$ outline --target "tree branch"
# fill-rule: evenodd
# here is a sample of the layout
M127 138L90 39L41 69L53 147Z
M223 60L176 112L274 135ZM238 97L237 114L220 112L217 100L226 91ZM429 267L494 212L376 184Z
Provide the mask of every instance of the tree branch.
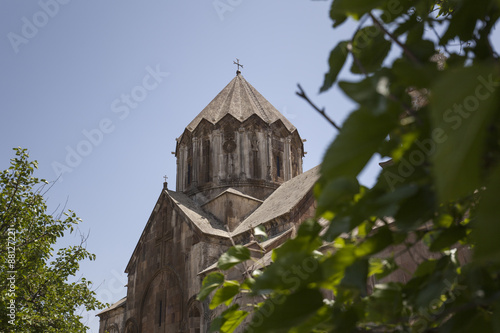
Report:
M403 44L391 33L385 28L371 12L368 12L369 15L375 24L376 25L398 45L402 48L403 52L407 55L409 59L415 63L420 65L421 63L411 51Z
M19 179L16 180L15 187L14 192L13 192L8 204L7 207L3 213L3 218L1 222L0 220L0 233L3 234L7 231L10 226L11 226L12 222L6 220L9 211L11 206L14 201L14 199L17 194L19 187Z
M334 127L339 131L342 129L325 113L324 107L323 109L319 109L308 97L302 88L300 84L297 84L299 91L296 92L296 94L305 100L318 112Z

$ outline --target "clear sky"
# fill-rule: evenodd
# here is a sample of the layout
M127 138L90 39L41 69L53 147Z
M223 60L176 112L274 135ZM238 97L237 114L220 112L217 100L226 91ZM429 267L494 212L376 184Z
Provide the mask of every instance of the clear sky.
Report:
M326 70L329 51L341 40L352 36L353 24L334 30L328 17L330 1L293 0L138 1L58 0L23 1L1 0L0 5L0 111L0 168L5 169L13 155L12 148L19 146L29 149L32 158L38 160L40 167L37 175L50 181L62 174L61 179L48 194L51 210L65 203L84 220L80 230L89 234L87 249L97 255L96 262L83 262L80 273L94 282L100 300L111 303L125 296L125 267L162 189L163 176L168 175L169 189L175 189L175 138L181 135L185 127L234 77L236 68L232 62L238 57L244 66L241 74L297 127L305 143L304 171L319 164L327 147L337 132L294 93L299 82L318 106L325 106L328 114L340 124L354 107L337 89L318 95ZM379 166L374 162L360 179L365 184L372 183ZM85 316L92 332L97 332L98 320L91 314ZM78 243L79 237L67 236L60 245Z

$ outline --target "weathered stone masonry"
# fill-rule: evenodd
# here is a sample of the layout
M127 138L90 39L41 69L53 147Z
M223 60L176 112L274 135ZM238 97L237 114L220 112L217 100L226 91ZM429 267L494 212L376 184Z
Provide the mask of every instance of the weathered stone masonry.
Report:
M231 238L236 242L248 246L256 256L261 256L294 235L295 226L314 213L315 204L311 189L318 177L318 168L302 173L303 142L296 128L253 87L248 83L238 71L236 76L194 119L176 141L175 155L177 159L176 191L168 190L166 182L125 270L128 275L127 296L100 313L100 332L138 333L169 332L207 332L210 321L216 314L209 311L207 303L197 302L196 296L206 273L214 269L218 258L231 244ZM265 244L256 245L251 236L253 228L259 225L265 226L270 238Z

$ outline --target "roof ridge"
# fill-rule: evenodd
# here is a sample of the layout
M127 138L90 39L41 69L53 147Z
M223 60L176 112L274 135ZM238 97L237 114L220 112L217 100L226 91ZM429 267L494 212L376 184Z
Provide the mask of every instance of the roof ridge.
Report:
M219 92L211 102L207 104L199 114L187 125L186 130L194 132L203 119L207 120L210 124L215 124L221 120L225 115L229 114L239 121L244 122L253 115L257 116L266 123L270 125L279 120L283 123L287 130L291 133L295 131L296 127L279 111L254 87L239 73Z
M313 187L319 177L319 173L320 165L319 165L303 173L298 175L283 183L271 194L265 199L263 203L241 222L236 229L231 232L233 236L241 234L258 225L269 222L275 218L286 214L302 200ZM291 196L288 190L292 187L301 189L299 191L295 191Z
M244 78L240 73L241 78L246 85L252 96L254 100L254 102L260 109L262 116L267 119L263 119L266 123L270 123L270 119L263 107L257 98L252 88L253 88Z

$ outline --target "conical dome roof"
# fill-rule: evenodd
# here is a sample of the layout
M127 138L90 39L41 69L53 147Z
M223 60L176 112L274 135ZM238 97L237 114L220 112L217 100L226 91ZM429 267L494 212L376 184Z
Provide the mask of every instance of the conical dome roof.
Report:
M280 119L286 128L291 132L297 130L285 117L250 84L244 79L242 75L238 73L234 79L202 110L186 128L188 131L194 131L203 118L213 124L215 124L228 114L242 122L254 115L256 115L269 125Z

